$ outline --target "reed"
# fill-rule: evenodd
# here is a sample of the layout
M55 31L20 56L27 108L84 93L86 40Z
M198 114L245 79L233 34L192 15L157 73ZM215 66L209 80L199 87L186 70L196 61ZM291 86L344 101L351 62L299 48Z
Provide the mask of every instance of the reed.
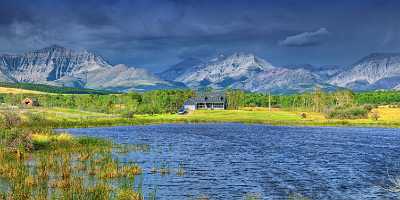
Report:
M135 189L135 177L142 174L142 168L135 163L129 163L122 165L112 156L113 146L111 142L95 138L83 137L74 137L66 133L56 134L44 124L42 128L31 128L24 127L19 124L16 124L10 127L0 130L0 178L2 181L0 183L0 199L26 200L33 199L76 199L80 200L111 199L143 199L141 182L140 181ZM136 147L129 149L141 149Z

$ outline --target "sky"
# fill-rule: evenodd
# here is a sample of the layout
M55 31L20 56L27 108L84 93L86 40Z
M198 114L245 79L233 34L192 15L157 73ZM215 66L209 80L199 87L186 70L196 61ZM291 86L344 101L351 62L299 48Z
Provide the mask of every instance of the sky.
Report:
M87 49L101 55L112 64L126 64L137 67L143 67L157 73L186 58L193 57L205 59L222 53L227 54L235 52L253 53L277 66L294 64L333 65L347 66L373 52L400 52L400 1L395 0L246 0L132 0L9 0L0 0L0 53L20 53L41 48L55 44L74 49Z

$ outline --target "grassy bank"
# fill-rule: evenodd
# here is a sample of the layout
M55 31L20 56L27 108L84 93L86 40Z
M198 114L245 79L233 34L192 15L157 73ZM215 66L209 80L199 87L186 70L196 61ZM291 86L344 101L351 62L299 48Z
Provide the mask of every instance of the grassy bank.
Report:
M134 162L122 163L112 155L120 152L124 154L128 152L142 150L141 146L119 145L114 144L110 141L87 137L74 137L66 133L54 133L52 129L52 123L48 120L55 116L42 114L37 110L2 111L2 122L0 132L0 200L61 199L93 200L98 199L120 199L143 200L144 196L142 190L142 168ZM149 194L150 200L156 197Z
M236 123L248 123L293 126L348 126L371 127L391 127L396 128L400 127L400 108L379 107L372 111L379 113L379 119L375 120L371 117L363 119L327 119L322 113L310 112L299 112L276 109L269 110L265 108L245 108L238 110L212 110L195 111L184 115L170 114L138 115L128 118L117 115L108 114L93 112L81 111L73 109L57 108L43 108L39 107L30 109L20 109L14 110L26 119L33 113L39 116L38 121L42 118L46 119L46 127L58 128L81 127L115 126L124 125L138 125L149 124L172 123L227 123L231 122ZM27 127L44 126L41 124L34 121L22 125Z
M337 119L327 119L322 113L310 112L297 112L274 109L271 112L264 108L250 108L239 110L209 111L195 111L185 115L173 115L169 114L153 115L140 115L136 116L136 120L162 122L187 122L191 123L202 122L228 122L249 123L296 126L349 126L372 127L400 127L400 108L395 108L381 107L373 110L379 113L380 117L377 121L369 117L368 119L347 119L343 120ZM303 117L302 114L304 115L307 117Z

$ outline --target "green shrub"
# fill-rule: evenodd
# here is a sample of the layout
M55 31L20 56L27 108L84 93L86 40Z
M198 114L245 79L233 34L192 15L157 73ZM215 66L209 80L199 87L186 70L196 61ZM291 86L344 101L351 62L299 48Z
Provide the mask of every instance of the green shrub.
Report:
M371 110L378 107L375 105L370 104L366 104L362 106L364 107L363 108L367 110L369 112L373 111Z
M326 117L330 119L364 119L368 118L368 110L362 107L354 107L346 108L336 107L338 108L331 109L327 111L326 112Z
M12 129L11 128L20 126L22 122L21 117L16 112L8 111L4 113L3 114L3 126L8 129Z

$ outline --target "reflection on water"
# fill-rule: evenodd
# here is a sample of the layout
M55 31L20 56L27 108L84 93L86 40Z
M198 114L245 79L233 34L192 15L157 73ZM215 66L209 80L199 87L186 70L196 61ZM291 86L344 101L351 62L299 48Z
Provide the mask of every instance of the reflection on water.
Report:
M132 148L143 148L142 151L121 150L116 156L123 162L137 161L145 170L144 181L144 189L149 191L156 188L158 199L190 199L201 196L207 196L211 199L241 199L249 194L261 196L265 199L285 199L292 194L301 194L312 199L392 199L393 195L382 188L388 185L388 174L393 176L400 175L400 167L398 163L400 159L400 130L392 129L362 128L329 128L307 127L283 127L260 125L226 124L169 124L163 125L78 129L69 129L70 133L77 135L87 135L112 139L118 143L129 144L134 144Z

